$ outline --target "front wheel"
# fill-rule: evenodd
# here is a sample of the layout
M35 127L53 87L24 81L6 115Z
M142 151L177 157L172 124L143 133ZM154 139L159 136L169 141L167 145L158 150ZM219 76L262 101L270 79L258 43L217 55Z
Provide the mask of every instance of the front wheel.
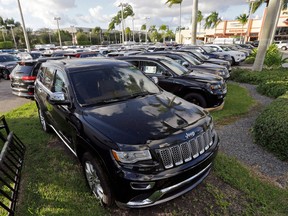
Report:
M11 79L9 78L9 74L10 74L8 70L4 70L3 73L3 79L7 80Z
M114 199L112 193L111 187L109 183L110 181L108 177L100 163L95 158L94 159L90 153L87 152L83 155L82 160L82 164L86 180L91 191L94 195L101 203L103 205L109 207L113 205L114 203Z
M187 94L185 97L184 95L184 99L192 103L202 107L205 108L207 107L207 103L205 99L201 94L195 93L191 93Z

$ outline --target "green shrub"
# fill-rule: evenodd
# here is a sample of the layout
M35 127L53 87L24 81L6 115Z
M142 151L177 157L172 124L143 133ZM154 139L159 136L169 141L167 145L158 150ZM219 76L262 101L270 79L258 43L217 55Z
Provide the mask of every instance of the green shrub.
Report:
M282 96L278 98L265 108L265 109L258 117L255 122L254 127L254 132L255 142L274 154L281 160L288 160L288 122L288 92Z
M278 48L276 44L273 44L269 46L266 53L264 62L264 66L269 69L281 68L283 64L288 62L287 58L283 58L283 55ZM245 60L245 63L248 63L253 64L257 55L257 53L258 49L254 49L250 56Z
M0 49L9 49L13 48L13 42L11 41L3 41L5 42L0 42Z
M264 82L259 84L257 87L257 91L262 94L271 97L276 98L288 92L288 81L267 81L269 82Z

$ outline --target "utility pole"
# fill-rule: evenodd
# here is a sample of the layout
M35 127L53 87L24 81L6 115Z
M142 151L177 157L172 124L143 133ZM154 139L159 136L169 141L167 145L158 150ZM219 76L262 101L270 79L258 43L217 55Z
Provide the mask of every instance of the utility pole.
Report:
M151 18L149 17L145 17L146 23L146 29L145 42L146 44L148 41L148 24L147 26L148 20Z
M62 50L62 44L60 31L59 24L59 20L61 20L61 18L59 17L54 17L54 21L55 19L57 23L58 34L59 38L60 47Z
M23 31L26 45L27 51L29 52L31 51L30 46L29 40L28 37L26 30L25 24L22 11L21 7L20 0L16 0L18 1L18 7L19 9L22 22Z
M10 27L13 39L15 47L16 50L17 48L18 50L17 45L14 33L13 27L15 27L15 25L13 24L9 24L6 26Z

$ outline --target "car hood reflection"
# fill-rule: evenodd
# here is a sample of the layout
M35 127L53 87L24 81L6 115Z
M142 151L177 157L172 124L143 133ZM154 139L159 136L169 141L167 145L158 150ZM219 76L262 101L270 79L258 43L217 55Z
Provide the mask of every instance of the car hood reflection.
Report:
M167 92L165 92L155 95L147 95L146 97L133 99L124 102L112 103L109 105L101 106L90 108L86 108L84 118L94 128L115 142L120 143L124 143L129 140L131 144L146 144L147 140L155 140L162 139L192 124L206 116L202 108L187 102Z

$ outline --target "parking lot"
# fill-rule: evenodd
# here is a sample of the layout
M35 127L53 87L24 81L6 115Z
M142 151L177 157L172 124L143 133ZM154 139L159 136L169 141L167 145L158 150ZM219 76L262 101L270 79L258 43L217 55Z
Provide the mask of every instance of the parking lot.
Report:
M5 80L1 79L0 84L0 113L4 113L20 106L31 101L31 100L25 98L21 98L12 94L10 86L10 80Z

